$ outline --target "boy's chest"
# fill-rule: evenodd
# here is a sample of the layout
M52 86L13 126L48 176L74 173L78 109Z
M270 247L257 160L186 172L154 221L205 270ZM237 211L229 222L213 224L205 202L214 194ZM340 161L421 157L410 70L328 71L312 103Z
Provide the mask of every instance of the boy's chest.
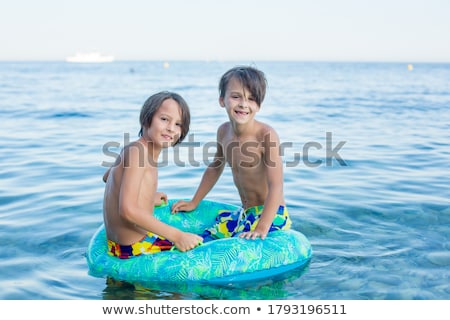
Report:
M238 140L236 139L225 139L222 144L224 154L226 162L233 168L248 168L257 167L261 165L263 153L263 149L261 143L255 139Z

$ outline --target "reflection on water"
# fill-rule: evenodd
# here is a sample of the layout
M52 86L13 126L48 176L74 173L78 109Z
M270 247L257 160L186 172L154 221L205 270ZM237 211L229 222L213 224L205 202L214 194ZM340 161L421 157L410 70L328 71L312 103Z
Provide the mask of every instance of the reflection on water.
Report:
M245 284L224 286L220 286L198 283L168 283L156 282L134 283L134 284L109 278L106 279L106 286L103 292L103 298L108 300L123 299L154 299L181 300L187 299L190 300L200 299L205 300L209 299L213 300L220 299L247 299L251 300L258 299L272 300L277 299L288 299L292 294L290 286L294 280L299 280L302 275L308 271L309 267L309 262L305 267L299 268L273 278Z

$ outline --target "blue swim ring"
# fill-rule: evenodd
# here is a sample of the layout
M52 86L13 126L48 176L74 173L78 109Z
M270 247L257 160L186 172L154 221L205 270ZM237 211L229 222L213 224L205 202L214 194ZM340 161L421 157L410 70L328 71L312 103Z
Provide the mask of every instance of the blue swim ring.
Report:
M89 243L86 256L90 274L97 277L109 277L119 280L134 282L193 282L223 285L230 285L265 279L281 275L286 272L306 266L311 259L312 253L310 242L302 233L294 230L276 231L269 233L265 240L246 240L235 237L222 239L209 242L187 252L180 252L176 250L144 255L129 259L119 259L107 254L106 228L102 224L95 233ZM218 211L223 210L237 210L238 207L230 204L207 200L203 200L193 212L170 213L171 204L178 200L171 200L168 204L155 208L155 216L159 219L182 230L200 234L205 229L214 224Z

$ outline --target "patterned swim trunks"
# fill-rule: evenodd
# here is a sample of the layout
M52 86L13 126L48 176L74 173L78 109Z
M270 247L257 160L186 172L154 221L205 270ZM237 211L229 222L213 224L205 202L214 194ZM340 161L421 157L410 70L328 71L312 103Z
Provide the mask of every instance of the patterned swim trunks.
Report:
M121 245L114 242L108 239L108 254L117 257L121 259L127 259L144 254L152 254L172 249L173 243L165 239L154 234L149 232L143 239L133 244L129 245Z
M253 231L256 227L256 226L264 207L260 206L251 207L245 210L241 208L235 211L220 211L213 226L204 231L200 236L202 236L205 242L217 239L232 237L244 232ZM290 229L292 223L287 210L286 206L279 206L273 222L269 231L270 232L278 230L285 230Z

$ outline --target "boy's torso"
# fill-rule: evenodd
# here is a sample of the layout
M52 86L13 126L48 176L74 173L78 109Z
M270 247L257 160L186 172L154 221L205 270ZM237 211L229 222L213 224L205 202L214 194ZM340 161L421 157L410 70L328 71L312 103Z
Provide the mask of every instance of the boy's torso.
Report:
M123 160L125 154L122 152L120 156L121 160L110 171L111 176L108 180L105 187L104 204L104 218L108 239L123 244L128 244L136 242L146 234L146 231L124 220L119 213L119 205L120 193L123 192L122 187L125 169L129 169ZM157 187L157 169L151 166L145 161L142 163L144 171L139 183L139 192L136 204L145 211L151 212L152 206L151 204L154 199L151 196L155 191ZM125 152L127 151L125 147Z
M267 182L267 175L266 164L264 160L263 126L257 125L257 130L243 134L239 136L235 134L231 125L225 125L224 129L219 136L219 143L222 148L224 157L226 162L231 168L234 182L240 195L242 203L245 208L256 206L264 204L265 199L268 191Z

